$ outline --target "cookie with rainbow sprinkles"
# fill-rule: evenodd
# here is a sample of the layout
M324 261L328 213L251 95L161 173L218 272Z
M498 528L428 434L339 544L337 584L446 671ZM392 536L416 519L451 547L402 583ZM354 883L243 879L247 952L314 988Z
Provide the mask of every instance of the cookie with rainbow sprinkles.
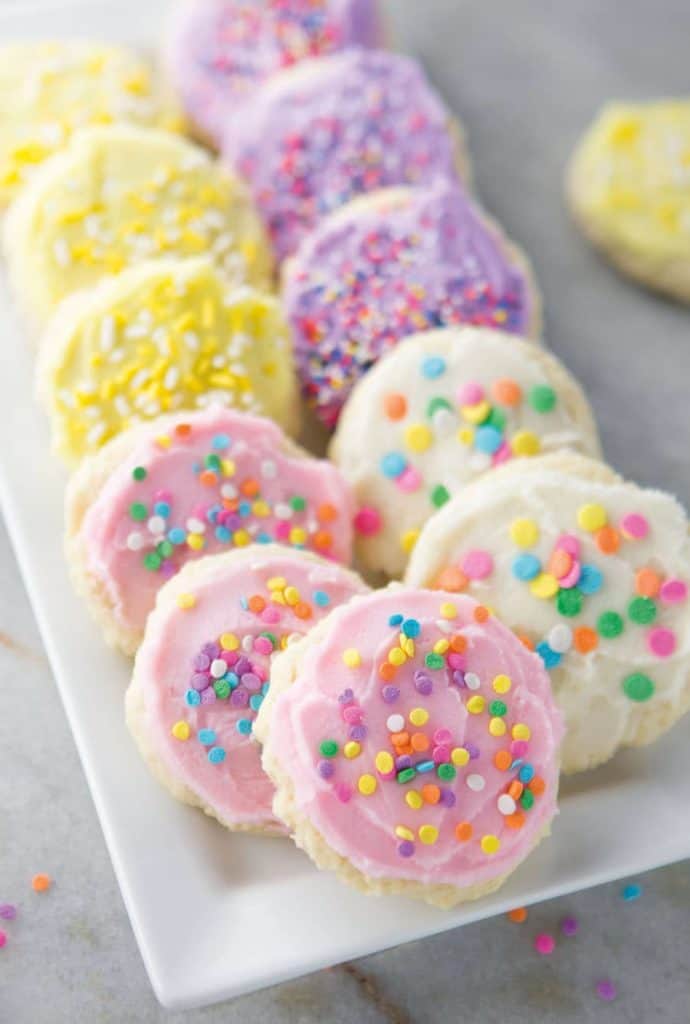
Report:
M39 396L49 415L54 449L71 464L98 450L109 440L137 423L183 409L196 410L217 403L271 417L292 434L299 429L299 403L288 329L276 297L253 289L231 287L211 259L200 257L190 260L154 260L126 271L64 301L41 336L37 372Z
M573 453L557 453L502 467L472 484L428 521L412 554L406 576L407 583L466 593L485 603L539 655L551 677L555 696L567 724L561 764L566 772L585 770L607 761L619 748L650 743L664 733L690 708L690 544L687 514L672 496L626 482L607 466Z
M404 336L432 328L465 324L494 327L516 334L537 337L540 329L540 301L527 259L459 186L442 182L424 189L388 188L356 199L321 222L285 266L283 286L284 306L293 336L298 370L305 397L326 426L333 427L353 385Z
M211 145L219 145L229 122L255 94L260 86L274 74L306 58L325 56L351 46L375 46L384 42L378 0L178 0L168 29L164 55L169 78L196 133Z
M426 520L474 480L506 462L565 448L596 457L600 455L598 433L589 404L579 385L558 360L539 347L511 335L487 328L463 327L421 333L403 340L358 382L342 412L329 452L353 488L357 503L358 555L365 566L399 577Z
M329 57L306 61L272 78L233 118L223 140L223 157L246 179L269 232L278 258L285 259L324 216L361 194L392 186L425 186L439 179L454 181L466 175L467 162L459 126L415 59L385 51L354 49Z
M284 825L272 815L273 786L261 767L260 747L254 740L254 724L269 688L273 656L310 630L335 607L367 589L357 575L310 553L271 546L254 546L190 563L161 590L136 659L132 681L126 695L126 721L142 755L156 777L179 800L199 807L230 829L285 834Z
M12 206L5 228L5 251L12 287L21 308L30 323L40 327L62 299L78 290L90 288L106 275L115 275L141 262L162 257L186 257L208 254L230 283L269 287L272 282L272 259L267 238L244 184L197 146L176 135L128 126L89 129L74 136L65 150L48 160Z
M288 647L273 663L270 691L254 727L263 748L262 764L276 787L274 810L315 863L367 891L406 894L446 908L497 889L546 834L556 810L559 745L563 728L543 662L482 606L469 597L393 585L337 608L302 640Z
M347 564L351 561L353 501L344 479L331 463L310 457L287 438L276 424L266 419L214 405L206 411L165 416L128 431L108 444L96 456L84 461L69 483L66 512L66 549L75 586L86 598L110 642L130 654L136 650L159 589L190 560L256 544L280 543L298 550L309 550L332 561Z

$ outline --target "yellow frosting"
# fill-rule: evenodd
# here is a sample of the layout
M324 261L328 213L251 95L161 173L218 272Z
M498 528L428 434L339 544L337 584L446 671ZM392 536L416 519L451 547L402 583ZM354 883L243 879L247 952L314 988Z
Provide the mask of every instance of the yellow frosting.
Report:
M46 158L65 145L74 131L88 126L124 122L175 131L182 129L182 119L174 103L154 77L147 62L134 52L122 48L85 42L50 42L12 44L0 48L0 209L6 205Z
M638 105L611 104L604 109L586 135L575 157L573 175L576 192L575 202L582 215L592 221L601 235L634 251L663 257L690 254L690 100L668 100Z
M35 321L42 322L62 298L78 289L90 287L106 274L117 274L136 263L162 256L189 256L208 253L229 281L267 287L271 279L271 257L264 231L244 185L199 147L172 134L124 126L90 129L74 136L67 150L53 157L18 197L7 218L5 242L11 279L23 308Z
M290 432L297 428L298 406L289 332L276 298L246 287L229 289L213 263L206 258L153 261L103 281L95 290L66 300L49 325L42 340L39 359L39 390L51 416L54 448L69 461L76 461L131 425L169 411L202 408L215 402L272 417Z

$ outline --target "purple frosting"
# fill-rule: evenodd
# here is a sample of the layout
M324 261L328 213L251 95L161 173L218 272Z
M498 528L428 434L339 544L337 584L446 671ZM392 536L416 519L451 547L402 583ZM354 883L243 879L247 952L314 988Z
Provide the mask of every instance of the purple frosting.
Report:
M280 260L289 255L320 219L359 194L394 185L428 185L438 179L457 181L457 145L449 129L450 114L416 61L385 51L354 49L312 62L308 73L278 76L260 90L230 121L223 143L223 155L248 182Z
M283 298L294 341L297 366L306 399L326 425L332 428L353 385L379 358L402 338L418 331L466 323L529 335L535 302L524 267L508 249L506 239L459 186L442 182L429 188L393 194L387 201L381 193L375 209L356 203L323 221L304 241L287 267Z
M323 56L351 46L377 46L383 40L377 0L183 0L178 6L168 37L167 63L171 80L190 119L212 142L219 144L228 119L266 78L306 57Z

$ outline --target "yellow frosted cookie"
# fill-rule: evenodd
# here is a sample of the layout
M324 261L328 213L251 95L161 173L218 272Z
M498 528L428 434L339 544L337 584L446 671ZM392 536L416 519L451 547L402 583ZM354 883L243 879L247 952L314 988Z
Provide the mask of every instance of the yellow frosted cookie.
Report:
M6 222L5 245L12 286L23 310L33 323L42 324L60 300L81 288L90 287L106 274L116 274L137 263L163 256L190 256L208 253L229 282L268 287L271 277L271 257L265 234L244 185L197 146L173 134L123 126L90 129L74 136L68 148L47 162L13 204Z
M128 49L85 41L55 41L17 43L0 47L0 209L6 206L47 157L65 146L74 131L92 125L124 122L169 130L182 129L182 119L174 102L154 76L148 63L139 55Z
M638 104L611 103L603 109L580 143L569 168L567 184L569 201L577 221L591 241L603 250L618 268L643 283L683 301L690 301L690 100L663 100Z
M203 258L151 261L104 280L96 287L66 299L48 324L41 341L37 374L39 395L50 416L54 449L69 462L77 461L135 423L153 418L167 411L199 409L217 403L272 417L291 434L298 429L299 409L289 334L277 299L247 287L229 288L212 261Z

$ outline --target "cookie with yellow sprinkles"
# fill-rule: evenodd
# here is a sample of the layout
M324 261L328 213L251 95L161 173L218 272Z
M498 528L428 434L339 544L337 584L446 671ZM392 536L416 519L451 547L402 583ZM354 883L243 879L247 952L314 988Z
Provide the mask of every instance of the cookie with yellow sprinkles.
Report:
M53 40L15 43L0 47L0 210L9 204L47 158L66 145L74 132L91 126L115 123L129 123L148 128L181 130L183 121L179 109L146 60L133 50L86 40Z
M406 583L466 593L486 604L538 654L551 676L555 697L567 724L561 762L565 773L590 768L607 761L619 748L650 743L665 733L690 707L690 542L686 512L671 495L625 482L610 467L573 453L562 452L507 465L471 484L426 523L408 565Z
M268 287L272 280L272 259L267 239L244 185L199 147L171 133L150 131L128 126L89 129L74 136L67 149L48 160L12 206L5 227L5 249L11 284L21 309L32 325L41 326L63 298L79 290L92 287L105 275L115 275L146 260L208 254L229 283Z
M559 745L563 729L544 664L483 606L468 597L392 585L337 608L310 633L278 656L272 667L270 690L260 709L254 731L263 746L262 764L276 787L274 811L317 865L368 891L409 895L446 908L496 890L547 833L556 809Z
M37 372L39 395L50 417L54 450L71 463L96 450L117 434L140 422L183 409L195 410L217 403L274 418L289 433L295 433L299 423L299 405L288 330L276 298L246 287L231 288L215 264L206 258L153 261L131 269L65 301L50 322L41 340Z

